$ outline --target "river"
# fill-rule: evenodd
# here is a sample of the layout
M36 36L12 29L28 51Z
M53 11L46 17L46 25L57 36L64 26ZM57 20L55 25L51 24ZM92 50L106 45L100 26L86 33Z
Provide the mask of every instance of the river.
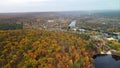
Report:
M69 27L75 27L76 23L76 20L73 20L69 25Z
M94 61L94 67L97 68L120 68L120 56L113 55L103 54L98 54L94 56L93 55Z

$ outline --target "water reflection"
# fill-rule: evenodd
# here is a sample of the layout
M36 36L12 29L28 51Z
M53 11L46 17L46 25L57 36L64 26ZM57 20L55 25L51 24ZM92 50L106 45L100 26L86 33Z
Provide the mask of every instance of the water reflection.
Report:
M73 20L69 25L69 27L75 27L76 21L77 20Z
M98 54L93 56L94 60L94 64L95 68L120 68L120 56L113 55L103 54Z

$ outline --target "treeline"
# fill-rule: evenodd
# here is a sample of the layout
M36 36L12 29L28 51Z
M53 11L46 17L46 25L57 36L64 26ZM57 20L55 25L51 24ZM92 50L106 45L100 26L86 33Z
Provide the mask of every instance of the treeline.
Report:
M23 28L23 24L24 18L20 17L4 17L6 18L2 17L4 18L0 18L0 30L11 30L22 29ZM23 20L23 21L22 22L22 20Z
M23 27L23 25L22 24L14 23L0 23L0 30L9 30L22 29Z

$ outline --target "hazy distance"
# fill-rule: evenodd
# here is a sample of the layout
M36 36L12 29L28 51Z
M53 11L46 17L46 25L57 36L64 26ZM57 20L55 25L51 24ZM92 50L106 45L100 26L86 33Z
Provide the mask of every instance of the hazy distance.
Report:
M119 10L120 6L120 0L3 0L0 2L0 6L1 10L0 8L0 13L4 13L15 12L42 12L57 11L78 11L83 10L85 11L90 10L88 11L95 10Z

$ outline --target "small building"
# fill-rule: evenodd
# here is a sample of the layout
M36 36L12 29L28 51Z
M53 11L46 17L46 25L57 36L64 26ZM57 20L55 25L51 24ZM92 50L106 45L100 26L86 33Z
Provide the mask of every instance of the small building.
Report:
M83 32L87 31L84 29L78 29L78 31Z
M106 39L110 41L114 41L117 40L112 37Z
M46 22L56 22L53 20L49 20Z

